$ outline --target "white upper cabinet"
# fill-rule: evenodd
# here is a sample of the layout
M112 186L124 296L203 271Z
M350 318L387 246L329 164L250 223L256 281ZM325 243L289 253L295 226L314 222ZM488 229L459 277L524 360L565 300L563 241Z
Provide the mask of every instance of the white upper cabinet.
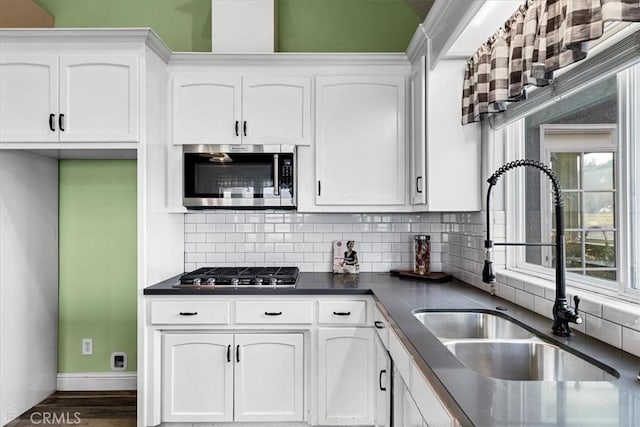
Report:
M173 144L277 144L306 145L310 144L311 79L307 77L276 77L228 76L197 72L195 73L178 73L173 77L172 126Z
M411 199L415 211L477 211L481 209L481 168L481 136L479 123L461 126L461 100L465 60L440 60L434 70L425 70L424 57L420 57L412 65L412 163ZM423 90L419 89L422 82L427 82Z
M311 87L311 79L304 77L243 77L243 134L244 142L248 144L280 144L309 145L311 140L310 135L311 103L310 99Z
M139 77L138 56L81 55L2 55L0 62L0 142L137 142L139 138Z
M329 77L318 77L316 81L316 131L315 154L316 188L315 204L339 207L386 206L401 206L405 204L405 93L405 76L333 76Z
M242 92L242 77L230 76L213 76L207 73L191 73L183 75L178 75L173 78L173 116L171 122L173 126L173 138L174 144L240 144L240 131Z

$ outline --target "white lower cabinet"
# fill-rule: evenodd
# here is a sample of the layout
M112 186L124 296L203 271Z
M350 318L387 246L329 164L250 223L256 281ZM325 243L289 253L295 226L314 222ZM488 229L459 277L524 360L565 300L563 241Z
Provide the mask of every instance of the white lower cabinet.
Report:
M422 418L422 416L407 386L400 375L398 370L394 369L394 412L393 410L394 418L393 423L394 427L422 427L427 424Z
M165 333L163 337L162 368L162 421L167 422L261 421L303 421L303 333L284 334L176 333Z
M375 390L375 427L391 427L391 393L392 389L391 384L391 359L380 338L376 334L375 341L375 352L377 379L378 379Z
M374 421L374 394L376 378L374 344L374 332L372 328L318 328L319 347L318 362L318 388L319 392L318 419L320 425L372 425Z
M230 359L233 345L233 334L172 334L166 333L163 338L162 368L163 374L162 401L162 419L167 422L178 421L184 422L225 421L233 421L233 364Z

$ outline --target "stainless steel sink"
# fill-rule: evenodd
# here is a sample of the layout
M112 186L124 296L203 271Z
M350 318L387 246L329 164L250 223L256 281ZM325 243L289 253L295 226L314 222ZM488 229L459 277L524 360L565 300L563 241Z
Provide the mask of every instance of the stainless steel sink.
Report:
M496 339L518 339L531 338L535 336L533 333L513 322L508 319L495 314L485 312L463 311L438 311L414 310L413 313L416 318L436 336L441 339L465 339L469 338Z
M466 367L486 376L508 380L531 381L612 381L618 378L603 369L555 345L537 340L469 340L467 341L450 341L443 343Z

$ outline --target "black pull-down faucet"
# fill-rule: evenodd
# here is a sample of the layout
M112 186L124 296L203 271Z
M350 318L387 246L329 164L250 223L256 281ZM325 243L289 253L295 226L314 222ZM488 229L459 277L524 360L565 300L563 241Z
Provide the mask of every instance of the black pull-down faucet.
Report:
M552 332L556 335L564 337L570 336L569 322L581 325L582 319L578 313L579 297L574 295L575 310L569 307L566 296L566 271L564 250L565 246L563 206L563 201L558 178L552 170L544 164L534 160L523 159L507 163L494 172L488 180L489 186L486 199L486 216L487 230L485 244L486 254L482 276L484 283L495 283L496 279L492 264L492 254L493 246L556 246L556 296L553 308L553 317ZM490 238L490 194L499 177L509 170L522 166L533 167L544 173L551 181L553 189L556 229L556 239L555 244L549 243L494 243Z

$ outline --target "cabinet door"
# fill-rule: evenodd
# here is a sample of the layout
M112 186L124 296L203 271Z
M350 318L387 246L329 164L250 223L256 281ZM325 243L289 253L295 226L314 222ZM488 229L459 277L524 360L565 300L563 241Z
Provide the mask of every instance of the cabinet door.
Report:
M375 399L375 408L376 412L375 421L375 426L382 427L391 427L391 374L391 360L387 351L384 347L380 338L376 336L376 363L377 381Z
M318 332L319 346L318 364L319 404L319 424L326 425L370 425L374 423L374 401L375 381L374 331L370 328L320 328Z
M112 56L62 55L60 59L60 118L59 123L60 141L71 142L137 142L139 125L139 77L137 56Z
M394 387L393 394L394 410L393 412L394 416L393 427L423 427L423 420L418 408L411 395L407 386L397 370L394 369Z
M58 55L3 56L0 59L0 142L58 142L57 124L58 102Z
M427 189L425 163L426 165L426 136L425 129L426 119L425 115L426 109L426 57L422 55L412 66L412 71L410 77L411 115L411 124L410 128L411 136L411 179L410 183L411 189L411 205L424 205L426 202L426 191Z
M233 334L164 334L163 340L162 369L163 373L162 390L162 420L166 422L233 421L233 364L232 360Z
M316 127L316 205L401 205L405 203L405 149L404 130L405 126L404 103L405 97L404 76L365 76L359 77L321 77L317 78Z
M236 341L235 366L235 421L303 421L303 334L298 334L238 334L234 337Z
M309 77L243 77L243 142L247 144L277 144L310 145L310 91L311 83Z
M239 144L241 140L241 109L242 95L241 76L218 76L205 73L191 73L174 76L172 90L172 114L171 121L173 129L173 144Z
M480 211L482 203L481 153L481 127L479 122L462 126L460 119L460 96L464 79L465 60L443 60L438 62L436 68L429 71L428 77L427 132L427 177L425 182L428 186L427 203L429 211Z

